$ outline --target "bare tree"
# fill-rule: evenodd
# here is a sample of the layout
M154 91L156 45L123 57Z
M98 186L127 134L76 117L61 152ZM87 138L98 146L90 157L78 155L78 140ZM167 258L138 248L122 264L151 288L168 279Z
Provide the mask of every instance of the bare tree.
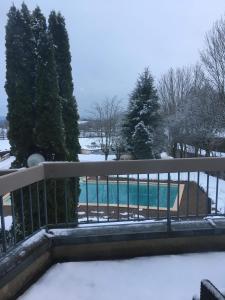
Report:
M122 133L119 129L116 135L113 139L111 148L114 153L116 157L116 160L120 160L121 156L126 150L126 142Z
M119 100L118 101L116 97L111 97L113 98L106 98L103 102L95 103L93 109L91 113L92 115L92 119L96 127L96 131L98 132L99 140L99 144L101 148L101 149L105 156L105 160L107 160L109 154L116 136L119 131L121 112L122 111Z
M206 45L205 49L201 53L201 59L209 76L209 78L214 87L218 92L221 100L225 103L225 21L222 17L220 20L216 22L211 30L206 35L205 41Z
M220 129L220 122L218 116L220 112L214 98L215 96L215 92L213 88L206 81L205 85L200 88L193 88L191 92L188 97L187 101L183 104L182 117L184 125L183 130L184 140L195 147L196 156L199 149L206 149L206 155L209 156L209 154L212 149L214 141L216 135Z
M180 143L180 148L182 148L181 140L182 140L183 125L180 111L182 110L183 104L186 100L193 86L193 69L190 67L183 67L175 70L171 68L167 73L162 76L159 82L158 87L158 93L162 111L163 118L167 129L169 152L174 156L177 154L178 143Z
M193 102L189 99L196 98L197 92L203 88L206 83L206 79L203 71L201 65L197 64L192 67L187 67L179 68L175 70L171 69L165 74L164 74L159 82L158 89L162 110L162 114L164 117L164 121L166 124L169 143L169 150L172 155L175 156L179 145L180 150L180 154L182 158L185 144L187 141L187 135L190 141L191 135L187 133L192 130L187 126L191 126L189 121L184 117L187 116L187 110L191 110ZM198 101L196 101L196 106L202 104Z
M179 68L175 70L172 68L165 74L161 77L158 87L158 91L162 108L165 115L170 115L175 113L180 103L183 102L186 97L189 93L191 89L192 85L192 71L190 67L182 67L184 68Z

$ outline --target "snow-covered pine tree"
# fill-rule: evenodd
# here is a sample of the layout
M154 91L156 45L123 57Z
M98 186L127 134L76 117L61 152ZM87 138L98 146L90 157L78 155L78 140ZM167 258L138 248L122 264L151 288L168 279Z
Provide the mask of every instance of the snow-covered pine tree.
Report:
M135 130L132 137L133 145L133 150L136 159L149 159L153 158L152 148L153 144L153 141L151 133L149 131L144 124L144 123L145 122L141 121L135 126Z
M79 137L79 132L78 121L79 117L77 109L77 105L76 100L73 94L73 84L71 62L71 58L68 34L66 28L64 17L59 13L52 11L49 17L49 32L51 33L53 40L56 65L58 79L59 89L59 94L61 98L63 111L63 119L65 131L65 140L67 151L67 160L72 161L78 161L78 153L80 152Z
M6 27L6 79L5 88L8 98L8 113L7 117L9 125L8 137L11 145L12 153L16 159L13 165L15 167L25 167L28 156L33 152L33 141L32 136L34 124L33 112L34 112L33 102L34 94L34 50L33 35L31 29L31 18L30 13L25 4L22 4L22 8L21 11L17 10L15 6L12 6L8 14L8 21Z
M160 125L159 103L158 102L157 92L154 86L153 78L150 73L147 67L142 74L138 78L135 89L133 91L130 96L128 109L123 126L123 133L126 139L127 146L127 150L131 152L134 158L138 159L153 158L157 156L157 152L156 147L153 147L154 143L154 137L156 130ZM141 133L140 137L137 136L137 132ZM141 144L145 149L141 148L138 144Z

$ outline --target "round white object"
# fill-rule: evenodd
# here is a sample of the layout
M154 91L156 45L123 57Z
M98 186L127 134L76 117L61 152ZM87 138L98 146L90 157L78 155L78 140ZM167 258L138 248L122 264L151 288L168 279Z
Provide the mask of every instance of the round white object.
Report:
M44 158L41 154L35 153L31 155L30 155L27 160L27 164L29 168L30 167L36 166L42 162L46 161L45 160Z

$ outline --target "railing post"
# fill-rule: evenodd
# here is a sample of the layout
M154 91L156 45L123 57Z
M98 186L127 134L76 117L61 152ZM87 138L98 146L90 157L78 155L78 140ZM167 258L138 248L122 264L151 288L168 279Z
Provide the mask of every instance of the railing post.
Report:
M44 180L44 211L45 225L48 226L48 216L47 201L47 195L46 180Z
M168 173L168 177L167 190L167 231L171 231L171 222L170 207L170 173Z
M6 252L6 241L5 226L5 222L3 208L3 197L4 196L0 195L0 207L1 223L1 228L2 244L3 252Z
M65 222L68 227L69 218L68 217L68 189L67 184L68 186L68 180L66 179L64 179L64 195L65 211Z

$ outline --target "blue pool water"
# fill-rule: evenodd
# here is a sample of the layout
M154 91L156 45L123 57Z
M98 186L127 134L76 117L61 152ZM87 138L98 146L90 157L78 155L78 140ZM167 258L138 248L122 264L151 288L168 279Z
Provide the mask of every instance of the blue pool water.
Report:
M107 196L107 186L106 182L99 181L97 186L96 182L88 182L88 185L84 182L80 182L80 186L81 190L79 201L82 204L86 204L88 199L88 204L97 204L97 197L98 199L98 204L120 205L128 205L128 200L130 205L138 206L138 198L139 200L139 205L142 206L158 207L158 198L159 200L159 207L163 208L167 208L167 195L168 193L167 184L159 184L159 190L157 184L151 183L149 185L149 196L148 193L148 187L147 183L139 183L139 189L137 183L131 181L130 184L120 182L117 186L117 182L108 182L108 199ZM172 208L176 199L178 192L178 185L172 184L170 187L170 207Z

